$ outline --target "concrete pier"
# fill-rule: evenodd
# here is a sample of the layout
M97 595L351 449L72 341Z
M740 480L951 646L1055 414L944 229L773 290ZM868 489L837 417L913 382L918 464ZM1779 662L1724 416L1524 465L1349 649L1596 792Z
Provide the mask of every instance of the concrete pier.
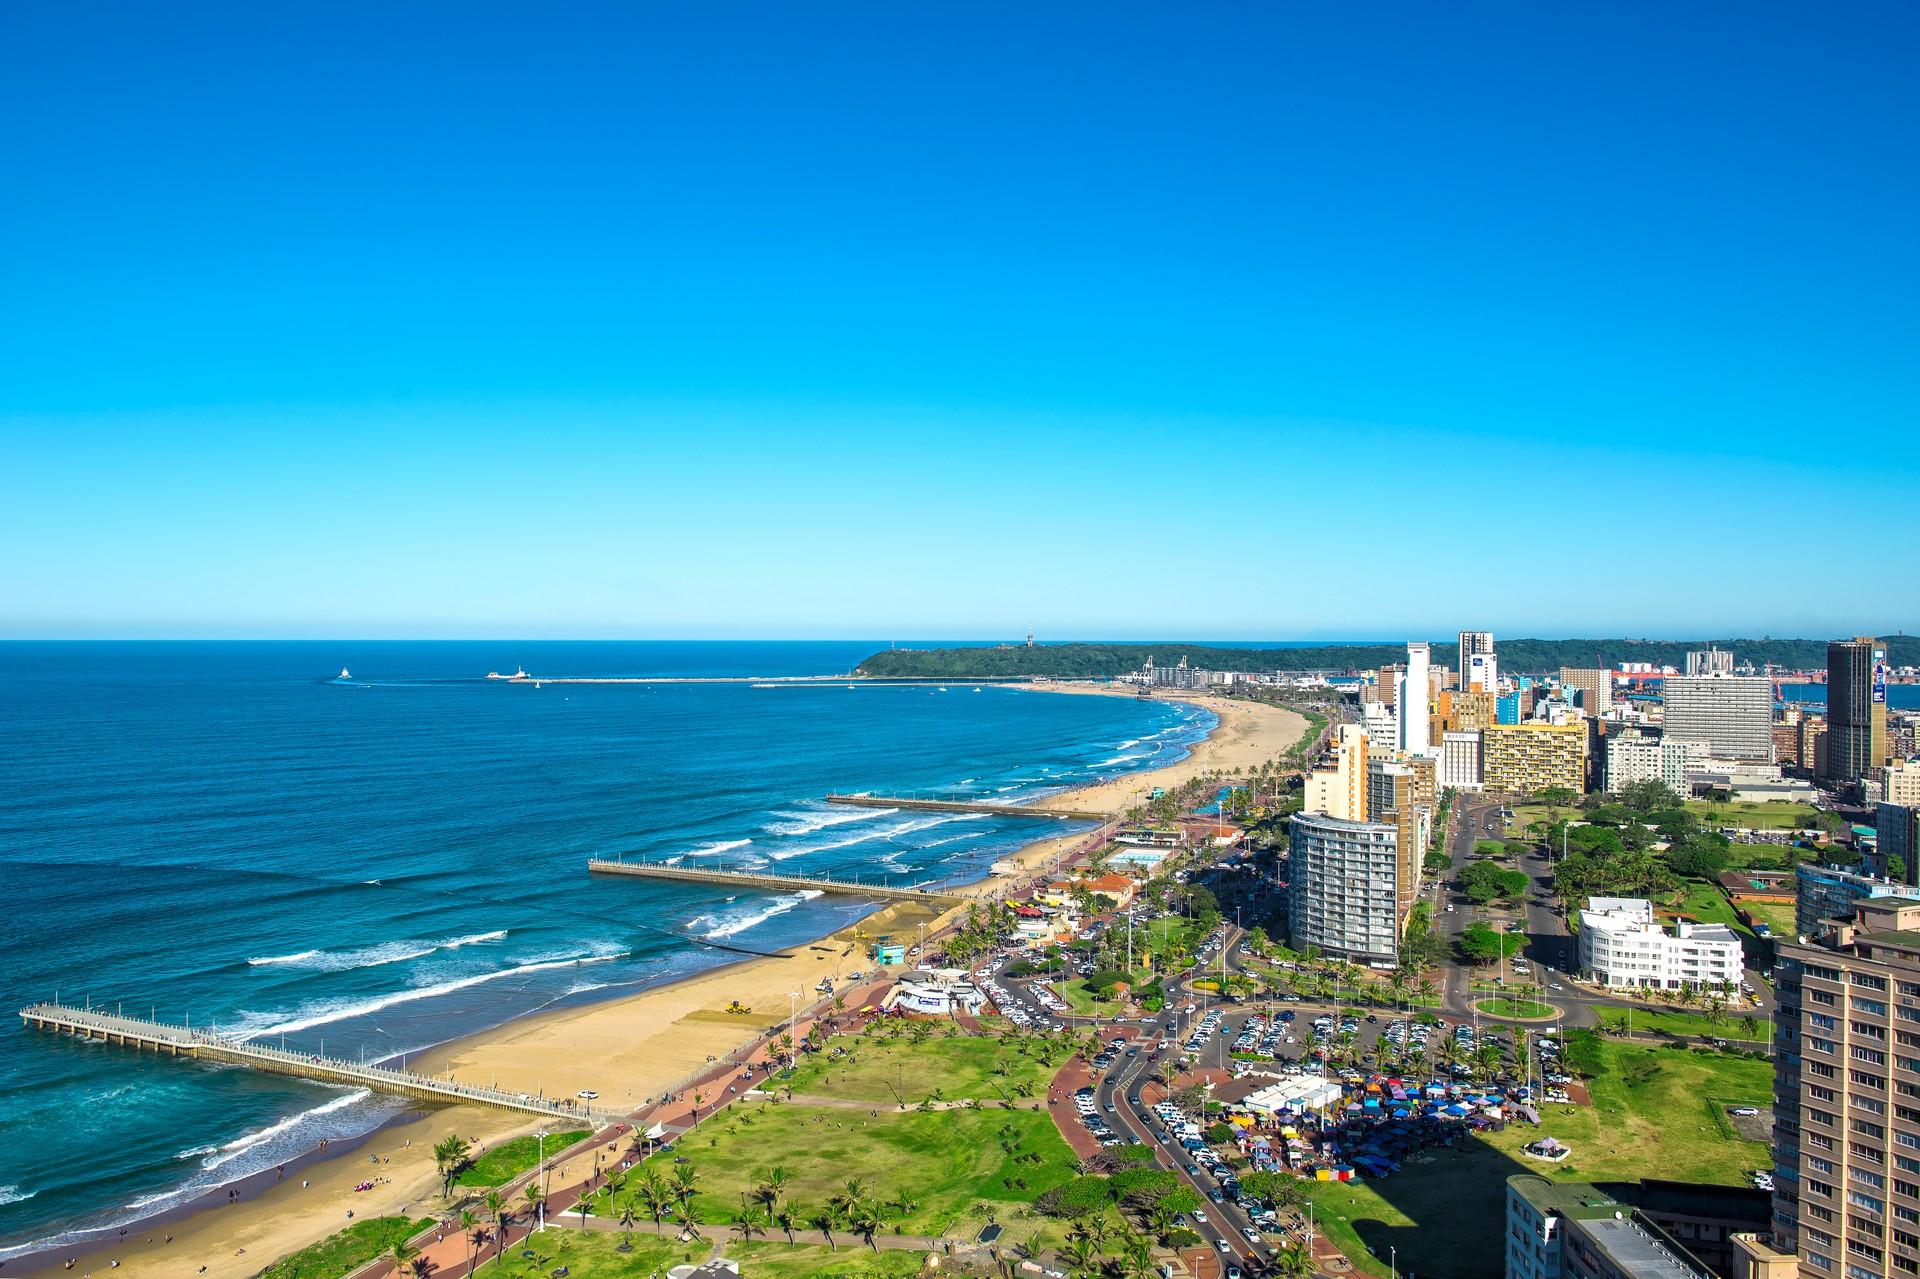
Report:
M845 879L699 868L659 863L618 861L595 859L588 864L589 873L629 876L750 888L817 891L845 895L919 901L943 905L966 899L968 894L952 891Z
M894 808L919 811L974 813L1012 817L1079 820L1102 822L1109 820L1109 814L1049 806L859 794L835 793L825 796L826 802L867 808Z
M281 1049L220 1035L214 1030L121 1016L95 1010L42 1002L22 1009L19 1014L26 1028L91 1039L134 1049L244 1066L269 1073L302 1077L327 1083L360 1086L423 1101L485 1105L523 1113L576 1120L597 1129L618 1120L622 1116L558 1100L463 1084L449 1080Z

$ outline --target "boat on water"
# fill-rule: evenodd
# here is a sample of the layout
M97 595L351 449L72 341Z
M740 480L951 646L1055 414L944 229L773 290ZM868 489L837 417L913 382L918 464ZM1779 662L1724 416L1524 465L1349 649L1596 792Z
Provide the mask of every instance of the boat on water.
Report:
M976 685L972 690L973 693L978 693L982 692L982 688Z
M343 667L340 672L338 679L343 680L350 680L351 678L350 672L347 667Z
M524 670L524 666L517 666L515 672L510 675L505 675L492 671L488 672L486 676L487 680L526 680L530 678Z
M937 690L941 693L945 693L949 691L947 687L942 686Z

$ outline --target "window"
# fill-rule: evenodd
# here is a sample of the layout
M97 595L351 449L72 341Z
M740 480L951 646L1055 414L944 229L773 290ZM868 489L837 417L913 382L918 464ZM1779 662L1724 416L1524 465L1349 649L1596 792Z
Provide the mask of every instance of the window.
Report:
M1884 1053L1864 1046L1856 1045L1850 1048L1850 1057L1857 1061L1861 1061L1876 1065L1884 1065L1886 1059Z
M1882 1001L1856 996L1852 1002L1852 1007L1857 1011L1874 1016L1885 1017L1887 1013L1887 1005Z
M1887 982L1885 978L1859 972L1850 973L1851 984L1857 988L1885 993L1887 989Z

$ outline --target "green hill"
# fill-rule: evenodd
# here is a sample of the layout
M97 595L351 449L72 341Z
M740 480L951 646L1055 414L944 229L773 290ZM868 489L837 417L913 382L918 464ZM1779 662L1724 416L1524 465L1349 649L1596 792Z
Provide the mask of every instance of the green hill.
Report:
M1174 665L1184 658L1189 666L1260 672L1366 669L1405 659L1404 644L1356 644L1268 649L1219 647L1179 642L1133 644L1075 643L887 651L870 656L857 667L859 673L870 677L983 678L1053 677L1062 678L1108 678L1140 668L1150 654L1157 664ZM1712 645L1733 651L1737 660L1794 669L1824 667L1826 639L1723 639L1688 641L1619 639L1501 640L1496 645L1503 672L1552 673L1564 666L1588 667L1632 661L1684 667L1685 653ZM1889 636L1889 660L1896 665L1920 664L1920 637ZM1456 665L1457 642L1434 641L1433 660L1441 665Z

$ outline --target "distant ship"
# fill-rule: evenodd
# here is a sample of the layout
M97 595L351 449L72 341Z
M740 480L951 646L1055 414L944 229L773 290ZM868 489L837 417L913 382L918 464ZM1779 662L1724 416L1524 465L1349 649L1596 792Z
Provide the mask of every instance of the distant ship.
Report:
M515 672L511 675L503 675L497 672L489 672L485 678L492 680L525 680L529 678L523 667L517 667Z
M345 667L343 666L338 677L342 681L351 679L350 671Z

